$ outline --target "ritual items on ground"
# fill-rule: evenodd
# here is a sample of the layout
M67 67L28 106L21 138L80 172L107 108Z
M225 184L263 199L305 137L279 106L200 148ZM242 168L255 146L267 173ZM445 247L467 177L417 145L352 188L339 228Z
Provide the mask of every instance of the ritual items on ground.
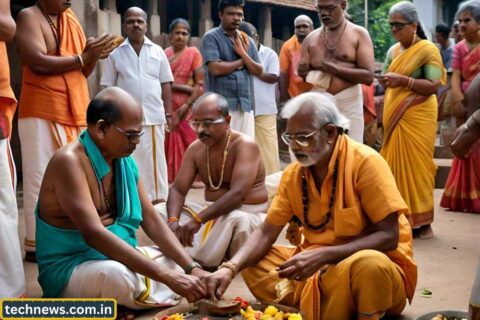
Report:
M220 319L237 320L303 320L302 316L297 309L290 307L272 303L254 301L250 302L238 297L230 300L201 300L194 304L180 305L164 310L157 314L153 319L158 320L216 320Z
M459 317L452 316L448 317L443 315L439 313L439 314L430 319L433 320L467 320L467 319Z
M242 308L240 312L244 320L285 320L283 319L290 320L303 320L301 314L297 313L285 313L277 308L273 306L269 305L263 312L258 310L254 310L250 305L244 311Z

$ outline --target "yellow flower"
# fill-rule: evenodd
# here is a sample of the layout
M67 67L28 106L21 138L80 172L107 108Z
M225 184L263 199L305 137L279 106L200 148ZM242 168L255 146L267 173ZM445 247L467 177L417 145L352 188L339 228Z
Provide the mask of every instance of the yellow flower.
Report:
M288 320L302 320L302 316L298 313L292 313L288 314Z
M273 316L277 314L279 310L275 307L270 305L270 306L267 307L264 312L265 315L269 315Z

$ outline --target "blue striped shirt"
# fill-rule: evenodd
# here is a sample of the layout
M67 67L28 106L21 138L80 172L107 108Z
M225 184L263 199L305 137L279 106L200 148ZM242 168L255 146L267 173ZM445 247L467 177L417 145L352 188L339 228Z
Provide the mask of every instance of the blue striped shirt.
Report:
M240 55L236 54L233 48L233 42L228 36L222 27L220 26L208 31L202 38L201 52L205 66L205 84L207 91L211 91L219 94L225 97L229 104L230 110L235 111L239 108L244 112L249 112L254 110L254 104L252 76L246 66L229 74L221 76L214 76L208 72L208 62L223 61L230 62L240 59ZM249 45L247 53L256 62L260 62L255 44L251 38L249 38Z

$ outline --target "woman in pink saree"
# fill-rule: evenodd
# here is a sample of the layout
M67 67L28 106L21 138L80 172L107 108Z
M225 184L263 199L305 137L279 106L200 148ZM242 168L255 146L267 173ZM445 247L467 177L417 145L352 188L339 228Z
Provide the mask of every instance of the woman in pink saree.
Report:
M476 110L471 110L463 107L464 93L467 90L475 76L480 73L480 2L472 0L461 3L457 12L457 16L460 23L459 27L463 40L455 45L452 65L453 73L451 82L453 102L460 108L465 118L471 115ZM455 158L446 183L440 206L454 211L476 212L480 214L480 142L477 142L471 149L469 157L465 159Z
M202 92L203 88L203 81L202 58L198 49L194 47L188 47L190 32L190 27L187 21L183 19L175 19L170 25L169 29L171 46L165 50L174 78L174 82L172 88L172 106L180 121L177 127L172 131L166 133L165 144L165 149L168 171L168 179L169 183L173 182L181 165L185 151L192 142L197 138L195 133L188 123L191 105Z

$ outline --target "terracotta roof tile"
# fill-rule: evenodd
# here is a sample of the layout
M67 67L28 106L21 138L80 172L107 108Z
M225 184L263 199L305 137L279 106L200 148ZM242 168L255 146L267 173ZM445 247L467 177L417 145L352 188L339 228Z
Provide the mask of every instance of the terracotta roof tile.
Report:
M248 2L254 2L268 4L280 6L290 7L302 9L312 11L316 11L316 9L312 0L245 0Z

